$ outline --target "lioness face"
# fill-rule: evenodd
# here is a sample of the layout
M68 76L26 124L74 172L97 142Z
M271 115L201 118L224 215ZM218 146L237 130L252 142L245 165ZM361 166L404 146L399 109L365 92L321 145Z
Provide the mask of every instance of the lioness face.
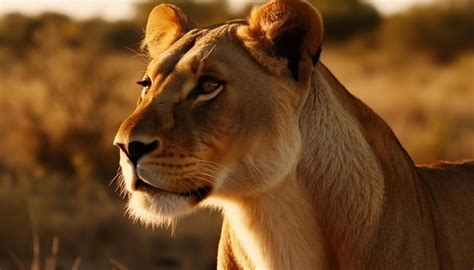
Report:
M185 27L184 17L177 8L166 5L157 9L171 9L183 20L171 38L164 38L172 41L167 45L160 44L158 51L150 47L157 46L149 36L156 33L156 29L151 29L155 15L157 7L151 14L147 28L148 49L153 57L140 83L144 86L134 112L121 124L114 142L120 149L120 163L124 178L124 186L129 195L129 211L135 218L154 223L169 222L175 217L188 213L209 197L225 199L259 193L277 185L293 169L300 147L300 136L298 128L299 113L307 94L307 85L299 83L291 77L291 73L276 76L263 67L249 52L239 32L245 25L231 23L208 29L197 29L181 32ZM285 67L286 62L276 62ZM160 32L159 37L163 39L164 34Z

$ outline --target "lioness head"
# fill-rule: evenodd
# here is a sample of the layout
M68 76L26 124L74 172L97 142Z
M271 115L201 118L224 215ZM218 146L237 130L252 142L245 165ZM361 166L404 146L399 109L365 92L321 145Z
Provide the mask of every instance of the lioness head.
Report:
M248 21L233 21L205 28L195 28L177 7L170 5L160 5L154 8L148 19L144 44L152 59L140 83L143 87L136 109L121 125L117 133L114 144L120 148L120 163L124 178L124 185L130 196L129 209L131 215L146 222L158 222L169 221L178 216L188 213L208 197L229 199L257 194L278 185L286 175L294 169L301 145L299 126L299 114L308 94L311 75L322 38L322 24L320 14L306 2L289 3L272 2L253 10Z

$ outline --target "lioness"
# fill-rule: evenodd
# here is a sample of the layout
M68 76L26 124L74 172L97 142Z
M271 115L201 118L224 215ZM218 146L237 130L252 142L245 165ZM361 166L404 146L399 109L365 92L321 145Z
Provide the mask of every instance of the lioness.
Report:
M128 212L132 217L151 224L168 224L202 206L222 209L224 218L217 262L220 269L470 269L474 266L474 161L452 162L415 166L387 124L363 103L348 92L318 59L323 37L323 27L320 14L307 2L275 2L268 3L253 10L248 20L232 21L210 27L196 28L177 7L165 4L155 7L149 16L144 43L152 59L140 83L143 87L136 110L123 122L115 138L115 143L120 149L124 186L129 194Z

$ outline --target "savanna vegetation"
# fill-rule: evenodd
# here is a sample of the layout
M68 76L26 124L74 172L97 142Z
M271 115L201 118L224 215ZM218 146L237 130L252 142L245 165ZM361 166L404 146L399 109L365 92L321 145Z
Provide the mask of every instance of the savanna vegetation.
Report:
M170 230L159 230L134 224L124 216L124 200L116 189L114 181L118 166L118 151L111 144L119 123L133 108L140 87L135 84L146 66L147 57L138 51L148 11L157 3L140 3L136 5L136 18L130 21L108 22L98 18L85 21L77 21L60 14L49 13L30 18L20 14L9 14L0 18L0 149L0 269L214 269L220 223L218 214L204 211L179 223L173 237ZM325 0L312 2L322 10L326 25L326 42L323 49L322 59L350 91L367 103L389 123L416 162L425 162L437 159L454 159L471 158L474 150L474 38L471 33L474 28L473 7L469 0L416 8L390 17L384 17L368 4L355 0ZM199 25L214 24L231 18L246 17L249 7L238 13L230 11L225 2L177 2L179 6Z

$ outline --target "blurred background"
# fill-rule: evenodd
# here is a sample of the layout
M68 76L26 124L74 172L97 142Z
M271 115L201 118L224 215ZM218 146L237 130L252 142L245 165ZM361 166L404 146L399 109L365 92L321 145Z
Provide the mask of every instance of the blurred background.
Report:
M126 1L36 1L0 0L0 154L0 269L214 269L220 228L220 215L204 211L179 222L174 236L167 230L146 228L127 219L123 210L125 201L116 190L113 180L118 168L118 152L111 143L120 122L132 111L140 89L135 83L141 76L147 63L138 48L150 9L160 2ZM388 122L416 162L426 162L434 160L472 158L474 151L474 2L469 0L409 1L310 0L324 15L326 31L322 60L351 92L367 103ZM202 26L238 17L246 17L253 3L236 0L231 2L199 1L174 1L193 21Z

